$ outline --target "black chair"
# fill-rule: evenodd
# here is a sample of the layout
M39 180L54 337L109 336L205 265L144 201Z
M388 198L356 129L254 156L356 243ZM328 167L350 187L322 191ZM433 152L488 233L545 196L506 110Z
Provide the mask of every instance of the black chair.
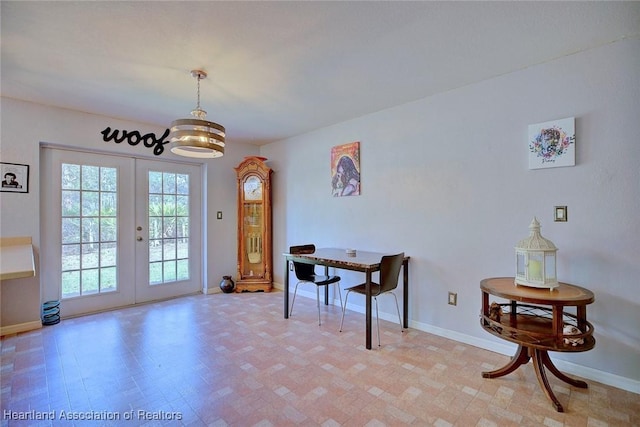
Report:
M295 288L290 310L290 316L292 315L294 302L299 284L312 283L316 285L317 300L319 325L321 325L320 304L320 287L335 284L340 298L341 308L342 306L342 301L339 282L341 280L339 276L333 276L315 275L315 265L298 262L293 261L294 270L298 281ZM315 245L311 244L305 244L307 245L291 246L289 252L291 254L309 254L315 252Z
M403 332L402 320L399 309L397 297L393 291L397 288L400 269L403 263L404 257L404 252L396 255L389 255L381 257L380 274L380 283L371 282L371 294L375 301L378 344L380 347L380 336L377 297L386 293L391 293L394 297L400 325ZM340 333L342 329L349 292L355 292L366 296L365 288L366 284L364 283L353 287L346 288L347 293L345 299L340 327Z

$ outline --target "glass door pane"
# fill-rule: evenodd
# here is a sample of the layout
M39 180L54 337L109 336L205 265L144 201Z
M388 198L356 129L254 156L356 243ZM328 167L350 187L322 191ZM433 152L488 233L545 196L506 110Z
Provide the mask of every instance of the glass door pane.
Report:
M61 254L61 299L115 291L118 289L117 266L117 255L118 239L116 231L118 210L117 203L117 169L113 167L106 167L65 163L61 163Z
M188 280L190 276L189 265L189 205L190 201L189 188L189 175L182 173L170 173L158 171L148 171L149 187L148 219L149 229L148 249L149 253L149 284L154 285L183 280Z
M264 277L263 248L263 244L264 226L262 221L263 215L263 207L261 202L246 202L243 207L244 241L242 244L244 248L244 258L242 276L247 278L254 277Z

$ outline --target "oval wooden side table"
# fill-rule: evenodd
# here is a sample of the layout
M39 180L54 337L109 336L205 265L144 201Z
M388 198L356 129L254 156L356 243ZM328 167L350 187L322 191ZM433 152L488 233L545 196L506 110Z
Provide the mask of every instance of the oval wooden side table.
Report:
M509 374L532 359L537 379L541 387L558 412L565 411L552 391L546 375L545 367L558 378L571 385L581 388L587 388L587 382L570 378L557 369L548 355L548 351L571 352L581 352L591 350L595 345L593 334L593 327L586 319L586 306L594 302L594 294L585 288L561 282L558 287L552 290L515 285L513 277L485 278L480 283L482 294L482 303L481 326L488 332L505 340L518 344L517 352L508 364L499 369L482 373L483 378L496 378ZM497 303L492 307L489 302L489 294L511 301L508 303ZM579 334L564 335L563 331L566 326L573 326L579 329ZM569 307L575 307L575 314L565 311Z

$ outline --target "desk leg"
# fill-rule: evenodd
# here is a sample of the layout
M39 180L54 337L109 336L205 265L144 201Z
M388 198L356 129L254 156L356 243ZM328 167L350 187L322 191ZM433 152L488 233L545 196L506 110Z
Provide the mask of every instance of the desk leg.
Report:
M325 286L324 287L324 304L327 305L328 305L329 299L329 285ZM329 267L327 266L325 266L325 276L329 277Z
M284 318L288 320L289 314L289 259L285 260L284 283Z
M372 324L371 313L372 309L371 304L371 282L372 274L370 270L367 270L366 273L365 291L366 295L365 297L366 303L366 349L372 349Z
M405 329L409 328L408 321L408 317L409 283L408 260L404 260L403 263L403 321Z
M516 355L514 355L509 363L503 367L494 371L490 371L482 372L482 378L497 378L508 374L516 370L520 366L526 364L530 359L529 353L527 347L519 345Z

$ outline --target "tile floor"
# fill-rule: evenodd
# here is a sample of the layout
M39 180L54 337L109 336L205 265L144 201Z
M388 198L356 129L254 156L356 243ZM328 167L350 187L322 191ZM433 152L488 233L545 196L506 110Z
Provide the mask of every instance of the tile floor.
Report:
M482 379L481 372L505 365L508 357L416 330L400 332L397 324L382 321L382 347L369 351L364 348L364 315L348 311L343 332L339 334L340 308L322 306L323 325L319 327L314 299L298 298L293 316L286 321L282 315L282 292L269 293L197 295L67 320L40 330L4 337L1 341L1 400L2 426L94 425L99 426L135 425L242 426L480 426L640 426L640 396L591 381L587 390L573 388L550 375L550 382L567 413L557 413L539 387L531 363L500 379Z

